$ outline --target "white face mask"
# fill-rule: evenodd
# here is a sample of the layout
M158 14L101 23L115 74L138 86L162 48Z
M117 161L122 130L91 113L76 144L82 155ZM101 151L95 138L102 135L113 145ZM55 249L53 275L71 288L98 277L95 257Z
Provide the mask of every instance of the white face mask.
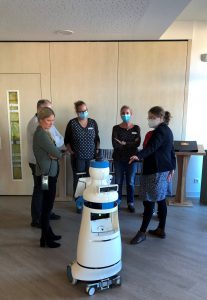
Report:
M156 128L161 122L160 118L155 118L157 119L149 119L148 122L148 126L151 128Z

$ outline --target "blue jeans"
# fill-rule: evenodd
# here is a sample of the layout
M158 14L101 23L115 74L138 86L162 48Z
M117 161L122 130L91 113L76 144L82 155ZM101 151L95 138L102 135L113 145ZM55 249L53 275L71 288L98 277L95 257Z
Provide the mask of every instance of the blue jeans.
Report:
M127 203L134 203L134 192L135 178L137 170L137 162L134 162L130 164L127 163L129 162L114 161L115 175L115 183L119 185L119 190L118 192L119 196L119 200L121 200L122 196L122 189L124 177L124 174L126 178L127 198Z

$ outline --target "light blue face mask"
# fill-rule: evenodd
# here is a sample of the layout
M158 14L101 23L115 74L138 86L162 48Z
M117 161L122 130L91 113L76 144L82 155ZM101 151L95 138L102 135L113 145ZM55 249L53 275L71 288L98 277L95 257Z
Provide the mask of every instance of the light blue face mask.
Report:
M123 122L129 122L131 118L131 115L129 114L123 114L125 115L121 115L121 118Z
M88 111L86 111L78 113L79 118L82 120L89 118L88 117Z

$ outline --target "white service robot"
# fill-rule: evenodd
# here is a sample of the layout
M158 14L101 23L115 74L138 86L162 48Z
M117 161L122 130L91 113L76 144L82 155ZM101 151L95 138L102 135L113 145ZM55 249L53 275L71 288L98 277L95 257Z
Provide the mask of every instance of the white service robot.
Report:
M93 295L96 290L103 290L113 286L121 285L121 278L119 274L122 266L121 259L121 240L118 217L118 192L118 185L113 184L109 184L109 162L105 160L92 160L89 168L90 182L83 193L84 204L83 207L82 218L78 240L77 251L77 259L67 267L67 275L72 284L76 284L79 280L86 282L86 291L89 295Z

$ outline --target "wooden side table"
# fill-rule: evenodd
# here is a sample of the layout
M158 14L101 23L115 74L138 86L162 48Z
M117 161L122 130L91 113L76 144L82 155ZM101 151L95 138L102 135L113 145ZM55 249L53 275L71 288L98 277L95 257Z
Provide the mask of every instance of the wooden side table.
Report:
M175 198L171 200L167 201L169 205L180 206L193 206L192 201L187 200L186 197L186 178L188 165L191 155L199 155L203 156L206 155L203 145L198 145L198 152L175 152L177 158L178 178L176 193Z

